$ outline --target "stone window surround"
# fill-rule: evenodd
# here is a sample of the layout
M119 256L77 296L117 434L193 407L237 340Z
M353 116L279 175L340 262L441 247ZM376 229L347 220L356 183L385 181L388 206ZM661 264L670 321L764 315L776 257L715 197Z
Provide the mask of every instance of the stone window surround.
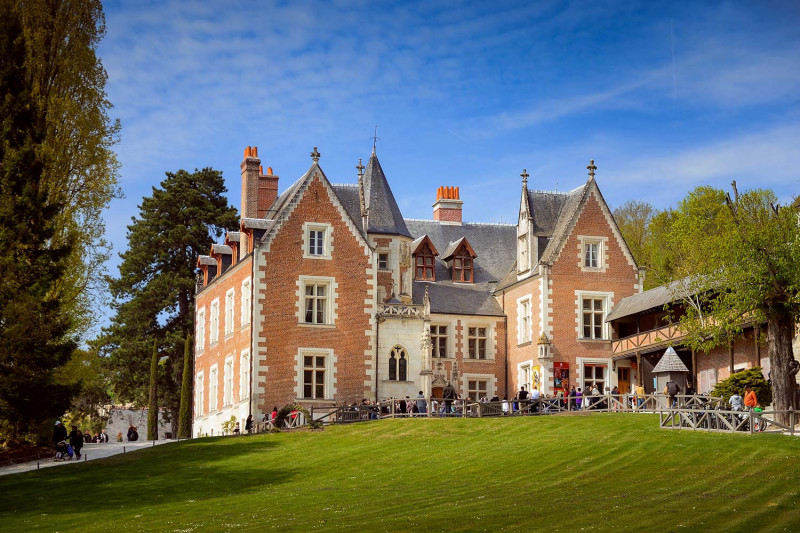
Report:
M334 277L300 275L296 283L297 287L296 296L296 316L298 321L298 325L306 327L334 327L338 316L337 290L338 286ZM321 324L309 323L305 322L305 290L306 286L311 284L320 285L327 285L326 298L325 323Z
M614 303L614 292L609 292L593 291L575 290L575 328L577 340L587 342L605 342L611 339L610 325L605 322L605 318L613 307ZM583 308L582 303L585 298L604 299L603 310L603 334L601 339L587 338L583 336Z
M224 328L225 336L227 337L233 334L234 329L235 309L234 311L235 303L235 288L231 288L226 291L225 300L225 321Z
M520 345L528 343L532 341L532 296L529 294L522 297L518 298L516 302L517 306L517 344ZM528 323L527 332L523 332L523 312L525 303L527 303L527 315Z
M251 277L248 277L242 281L241 288L241 299L240 304L241 308L240 313L240 326L244 327L250 324L251 319L250 319L252 304L252 282Z
M218 382L219 376L218 369L218 365L216 363L210 367L209 374L209 392L208 413L212 413L217 411Z
M468 386L470 380L487 381L487 389L486 394L489 399L497 394L496 388L497 380L495 375L487 373L483 374L479 373L465 373L460 376L462 396L466 397L469 392Z
M462 329L463 337L463 345L464 361L494 361L496 352L496 342L494 329L490 323L486 322L465 322ZM471 358L469 351L469 327L478 328L486 328L486 349L485 358Z
M223 408L233 404L233 390L234 360L232 355L226 357L224 362L223 385Z
M210 306L209 329L209 340L211 346L218 342L219 334L219 298L215 298L212 302Z
M204 405L204 373L205 372L201 371L197 373L195 381L195 410L196 416L200 416L205 414Z
M196 352L199 354L203 352L205 347L205 305L197 311L196 326Z
M305 222L302 227L302 237L303 259L319 259L328 260L332 259L332 254L334 241L333 234L333 229L332 225L328 223L310 222ZM323 231L323 255L309 254L310 231Z
M333 401L336 396L336 381L334 374L337 358L334 349L302 347L297 350L295 365L295 393L297 401ZM304 356L325 356L325 398L312 400L304 397L303 393L304 383Z
M240 356L240 372L239 370L240 381L239 400L241 401L249 398L250 394L249 385L250 387L250 349L248 348L241 351Z
M606 272L609 266L608 249L608 237L578 235L578 263L582 272L598 272L602 273ZM598 267L589 267L585 265L586 244L598 244L597 256L598 262Z

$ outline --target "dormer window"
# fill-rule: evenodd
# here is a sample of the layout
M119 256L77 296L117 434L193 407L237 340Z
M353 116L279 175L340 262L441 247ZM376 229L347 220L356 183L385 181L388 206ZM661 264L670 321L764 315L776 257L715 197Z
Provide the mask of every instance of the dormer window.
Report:
M435 281L435 257L430 247L427 243L424 243L422 247L415 256L416 272L416 280L426 280Z
M473 262L472 257L467 249L466 245L462 245L456 253L453 259L453 281L456 282L473 283Z
M413 279L423 281L435 281L435 270L436 258L438 252L426 234L414 241L411 247L413 251L415 271Z
M462 283L474 283L474 260L477 256L472 248L466 238L462 237L456 241L449 244L442 258L445 261L450 262L453 282Z

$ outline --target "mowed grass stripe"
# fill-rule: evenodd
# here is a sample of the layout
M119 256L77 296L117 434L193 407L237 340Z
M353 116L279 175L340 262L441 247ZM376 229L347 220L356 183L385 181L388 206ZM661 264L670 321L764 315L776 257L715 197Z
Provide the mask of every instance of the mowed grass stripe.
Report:
M300 432L187 441L89 463L0 478L0 522L7 531L65 531L97 524L151 531L201 531L326 530L377 531L619 530L628 531L672 530L737 531L745 529L787 531L800 529L800 440L778 435L731 435L659 430L656 417L648 415L599 414L515 419L429 419L389 420L327 428L321 432Z

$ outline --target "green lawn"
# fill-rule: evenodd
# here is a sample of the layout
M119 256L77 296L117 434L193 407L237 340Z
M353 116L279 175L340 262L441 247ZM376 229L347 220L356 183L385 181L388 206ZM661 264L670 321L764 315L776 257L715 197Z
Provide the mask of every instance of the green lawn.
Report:
M390 420L327 428L323 431L205 439L169 444L107 459L0 478L0 527L5 531L70 531L74 530L133 531L261 531L265 529L379 531L485 531L510 530L589 531L628 530L640 532L683 530L718 531L800 531L800 439L777 435L736 435L660 430L654 415L597 414L589 416L556 416L516 419L428 419Z

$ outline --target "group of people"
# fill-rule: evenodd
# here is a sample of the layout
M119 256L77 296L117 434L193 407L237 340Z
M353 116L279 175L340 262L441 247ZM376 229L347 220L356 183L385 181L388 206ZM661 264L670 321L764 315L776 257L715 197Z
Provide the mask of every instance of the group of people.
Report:
M751 387L747 386L745 389L745 396L743 397L736 390L730 397L728 401L731 407L731 410L738 411L751 410L756 411L763 410L760 405L757 399L756 394Z
M69 434L64 424L60 421L56 421L52 440L56 450L56 460L62 460L72 458L79 460L82 456L81 451L85 443L107 443L109 439L105 429L92 436L91 432L83 432L76 425L72 425Z

